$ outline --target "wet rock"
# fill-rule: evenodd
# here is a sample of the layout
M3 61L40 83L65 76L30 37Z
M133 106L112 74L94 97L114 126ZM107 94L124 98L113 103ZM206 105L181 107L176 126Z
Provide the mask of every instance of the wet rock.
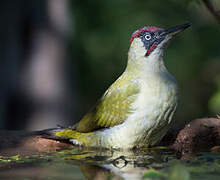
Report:
M29 155L38 152L51 151L65 149L69 147L70 147L70 145L59 141L48 139L42 138L38 132L32 132L12 131L0 131L0 154L3 156L10 156L18 154L23 155Z
M199 152L205 151L209 151L215 146L220 145L220 119L216 118L204 118L200 119L197 119L192 121L188 124L179 132L175 141L171 147L176 151L180 153L182 157L183 158L190 157L190 156Z

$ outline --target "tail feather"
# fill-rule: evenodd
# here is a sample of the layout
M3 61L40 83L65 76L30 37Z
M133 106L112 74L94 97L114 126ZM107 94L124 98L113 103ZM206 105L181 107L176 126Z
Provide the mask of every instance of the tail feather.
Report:
M92 133L82 133L77 131L70 128L56 128L52 129L48 129L41 131L41 136L45 138L51 139L68 142L73 144L76 145L90 146L90 145L92 141Z
M65 128L61 128L59 127L57 128L47 129L40 131L38 131L38 135L39 133L41 137L49 139L60 140L68 140L68 138L66 137L57 136L56 134L57 132L69 130L70 129Z

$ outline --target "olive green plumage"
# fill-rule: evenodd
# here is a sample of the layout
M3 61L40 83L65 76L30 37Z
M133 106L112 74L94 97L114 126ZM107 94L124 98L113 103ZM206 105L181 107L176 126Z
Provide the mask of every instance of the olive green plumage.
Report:
M52 135L58 138L65 139L74 139L80 142L80 145L91 146L89 145L96 144L96 145L100 144L100 136L96 136L95 131L99 129L105 128L109 128L123 123L126 119L128 115L136 109L132 109L132 104L135 100L138 93L139 93L140 89L138 85L135 80L136 77L130 74L131 73L124 72L108 89L97 103L95 107L90 110L79 122L74 129L59 129L53 132Z
M135 95L139 93L139 88L137 84L131 79L134 77L127 75L129 74L125 73L114 83L113 83L98 102L96 106L88 113L83 117L81 121L77 124L76 129L79 132L90 132L99 129L103 128L112 127L116 125L118 125L124 122L129 113L133 111L131 107L131 105L134 101L135 99Z

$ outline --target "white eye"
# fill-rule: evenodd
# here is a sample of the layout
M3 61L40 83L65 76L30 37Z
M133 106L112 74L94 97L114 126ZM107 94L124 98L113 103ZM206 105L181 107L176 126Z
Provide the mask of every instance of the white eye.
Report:
M151 35L150 34L146 34L145 37L146 40L150 40L151 39Z

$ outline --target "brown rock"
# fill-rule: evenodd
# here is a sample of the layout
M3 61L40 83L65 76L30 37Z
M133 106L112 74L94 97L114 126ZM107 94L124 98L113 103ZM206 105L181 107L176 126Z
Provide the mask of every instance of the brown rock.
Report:
M174 143L171 147L178 152L180 152L182 156L188 156L191 154L193 154L204 151L210 151L211 148L215 146L220 145L220 119L216 118L204 118L202 119L198 119L194 120L185 126L178 134L176 139Z
M70 146L72 145L66 143L55 140L50 139L46 139L42 137L41 138L40 132L31 132L11 131L0 131L0 155L5 156L10 156L18 154L21 155L28 155L39 152L50 151L65 149L72 147Z

